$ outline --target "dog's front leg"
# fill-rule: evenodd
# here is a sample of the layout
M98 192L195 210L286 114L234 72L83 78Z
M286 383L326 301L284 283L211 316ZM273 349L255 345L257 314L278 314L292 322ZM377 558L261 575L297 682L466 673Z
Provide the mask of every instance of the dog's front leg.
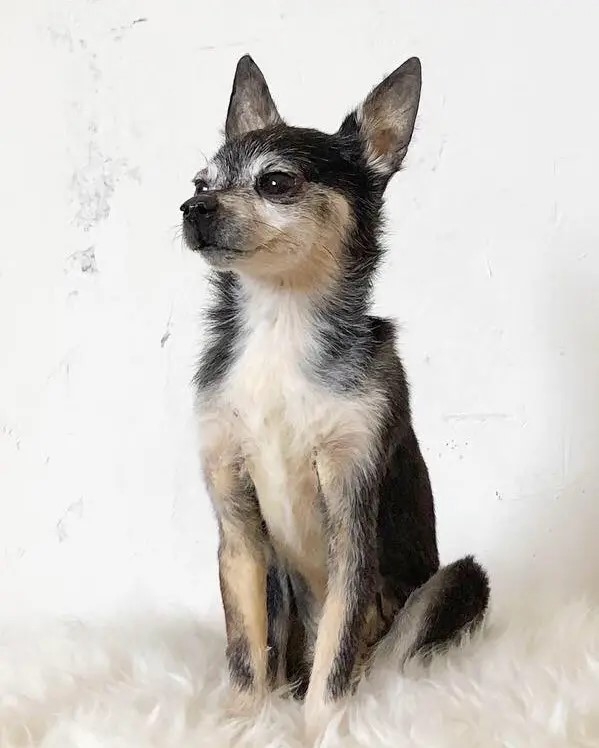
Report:
M241 460L228 460L220 458L217 463L210 461L205 471L210 494L216 511L219 528L219 549L218 553L220 586L225 615L227 638L227 657L231 681L239 693L249 696L250 702L264 694L267 684L267 619L266 590L268 547L254 486Z
M267 683L267 637L266 582L267 567L263 551L234 524L225 521L220 523L219 570L220 585L225 614L227 635L227 657L231 681L238 690L259 698L264 693Z
M320 459L317 463L327 522L329 554L329 565L327 594L318 628L311 676L306 699L306 721L309 735L313 738L323 726L334 703L349 693L354 682L368 610L373 599L376 564L376 539L377 491L368 470L354 467L341 471L338 462Z

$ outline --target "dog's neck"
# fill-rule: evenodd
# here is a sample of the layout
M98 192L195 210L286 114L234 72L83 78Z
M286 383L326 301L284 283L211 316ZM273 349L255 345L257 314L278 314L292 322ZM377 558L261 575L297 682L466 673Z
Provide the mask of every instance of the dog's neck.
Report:
M370 283L365 282L356 288L344 281L330 288L328 293L306 294L289 287L238 277L238 289L240 334L238 338L239 352L249 346L263 346L265 351L272 346L282 349L313 377L331 387L355 386L374 352L373 339L373 320L368 315Z
M207 342L200 366L194 380L201 389L217 385L247 346L268 349L274 342L282 344L309 375L326 386L344 390L359 385L376 352L383 322L369 316L372 270L357 262L339 274L337 282L316 293L301 291L294 286L241 275L230 271L213 273L210 280L215 292L214 303L208 311ZM270 365L265 352L264 366ZM393 336L392 329L383 333Z
M240 307L244 317L248 322L248 332L257 325L268 325L293 320L295 324L303 325L307 334L311 327L325 328L352 327L357 335L366 315L370 302L370 284L366 282L359 289L351 282L340 280L325 287L313 288L309 291L298 288L294 284L271 279L266 280L243 276L238 276Z

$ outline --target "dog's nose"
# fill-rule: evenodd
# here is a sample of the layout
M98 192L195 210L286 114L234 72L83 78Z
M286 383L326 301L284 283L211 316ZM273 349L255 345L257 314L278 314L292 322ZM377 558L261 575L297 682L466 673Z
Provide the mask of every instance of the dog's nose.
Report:
M216 195L210 192L207 192L193 197L184 202L180 207L180 209L186 217L193 213L197 213L201 215L208 215L214 213L218 206L218 201Z

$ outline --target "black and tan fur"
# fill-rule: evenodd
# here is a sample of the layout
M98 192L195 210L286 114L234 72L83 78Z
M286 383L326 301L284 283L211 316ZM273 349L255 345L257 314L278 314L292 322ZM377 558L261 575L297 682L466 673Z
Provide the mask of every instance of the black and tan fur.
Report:
M220 579L226 619L231 680L241 690L258 696L271 687L293 684L298 695L305 695L308 723L317 724L327 706L350 692L364 666L380 653L405 658L448 642L482 618L488 602L488 578L470 556L439 571L433 500L427 471L412 426L407 382L395 348L393 323L369 314L373 277L381 255L379 239L384 188L402 163L411 138L419 102L421 79L420 62L412 57L382 82L333 134L286 126L277 111L262 74L249 56L239 60L225 128L225 142L208 166L196 176L196 194L183 205L185 242L211 264L214 301L208 312L209 335L196 378L204 473L218 521Z

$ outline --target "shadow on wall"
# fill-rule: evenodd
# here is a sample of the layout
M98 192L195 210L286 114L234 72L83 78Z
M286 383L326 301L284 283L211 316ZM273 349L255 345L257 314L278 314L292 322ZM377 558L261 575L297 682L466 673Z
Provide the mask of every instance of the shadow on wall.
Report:
M504 551L516 593L529 603L541 598L553 598L559 603L582 595L599 604L599 271L591 264L599 243L596 237L570 235L561 238L554 254L561 260L550 269L551 278L538 278L548 290L547 298L543 300L544 327L548 337L546 342L549 353L547 378L556 397L546 411L544 444L553 448L537 460L546 469L547 481L543 478L527 498L528 511L513 520L521 526L514 528L514 538L504 538L507 547Z

